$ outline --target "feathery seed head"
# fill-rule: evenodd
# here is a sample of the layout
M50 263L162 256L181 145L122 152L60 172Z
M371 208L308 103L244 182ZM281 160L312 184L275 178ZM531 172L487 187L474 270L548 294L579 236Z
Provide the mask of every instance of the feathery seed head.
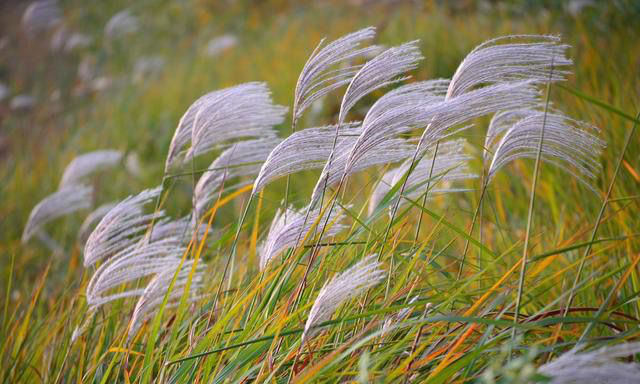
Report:
M310 128L295 132L278 144L269 154L261 168L259 173L254 182L253 195L257 194L268 184L278 178L302 171L322 168L327 161L331 152L333 141L333 136L336 126L326 126L322 127ZM358 122L343 124L337 140L337 146L341 148L351 146L361 131Z
M117 205L116 201L111 203L103 204L97 208L86 217L78 231L78 241L81 245L85 244L95 224L96 224L111 210Z
M385 276L387 272L381 268L381 263L376 261L377 255L373 254L365 258L353 266L333 278L323 286L315 300L307 320L302 337L302 344L317 333L317 326L322 323L329 320L338 307L346 301L359 295L363 292L379 283Z
M344 36L323 46L324 39L320 42L311 55L303 68L297 81L294 98L293 117L294 121L300 118L305 110L315 101L336 89L348 84L363 65L354 65L338 66L341 64L348 63L352 60L361 57L366 57L369 53L378 50L377 46L360 47L364 41L373 39L375 35L375 28L369 27Z
M253 83L243 84L218 91L207 98L195 115L192 132L192 145L186 154L185 160L189 160L194 157L212 150L224 142L235 139L252 137L257 138L269 138L277 136L272 126L281 124L287 111L286 107L273 104L270 91L265 83Z
M161 219L164 215L163 211L156 212L144 215L142 207L160 196L161 188L157 188L145 190L135 196L130 196L118 204L104 216L88 238L84 250L84 264L86 268L99 260L113 256L129 246L138 242L149 228L152 222Z
M83 178L95 172L115 166L120 162L123 156L122 151L114 150L97 150L80 155L74 158L66 167L60 182L59 188L75 184L80 184Z
M35 234L42 229L44 225L62 216L67 215L76 211L90 208L93 192L93 188L89 186L79 185L70 185L59 190L40 201L32 210L22 235L22 243L25 244Z
M124 284L133 282L145 277L154 275L170 267L179 265L182 256L186 250L180 238L172 237L153 242L143 242L131 244L110 258L95 271L87 287L86 293L87 301L91 309L121 298L139 296L145 291L141 288L132 288L122 291L113 291Z
M104 33L106 39L111 40L122 37L126 35L134 33L138 30L139 26L138 20L128 9L124 9L111 17L105 26Z
M187 160L212 150L232 140L243 138L271 138L277 136L272 127L283 122L288 108L272 104L271 93L265 83L252 82L211 92L197 99L187 110L181 118L170 145L165 166L165 173L180 160ZM191 146L187 151L184 157L179 156L191 141Z
M128 332L128 341L130 341L140 328L145 321L153 317L163 302L175 275L176 279L168 297L168 301L165 309L171 308L177 306L185 293L188 284L187 300L191 302L199 299L202 295L198 294L204 284L204 276L205 264L199 262L195 269L190 282L189 277L193 268L194 260L186 260L176 275L176 271L179 265L171 265L161 271L151 279L137 301L130 323L130 328Z
M423 195L429 186L429 195L465 191L467 189L453 188L447 185L452 182L475 178L478 176L471 173L468 167L468 163L472 158L463 152L467 140L459 139L441 143L438 147L437 154L434 147L428 150L415 166L406 183L406 194L409 198L415 199ZM372 193L369 203L369 215L372 215L380 203L393 186L400 182L411 166L411 159L407 159L402 165L385 173ZM406 202L402 199L401 203Z
M504 166L514 160L524 158L536 158L540 139L543 138L542 151L542 157L548 162L561 169L566 171L587 187L595 191L595 188L590 181L594 179L600 171L601 167L598 158L606 144L592 132L598 132L596 128L583 122L579 122L559 113L539 111L532 111L527 115L519 120L506 131L499 142L491 147L493 155L488 171L488 182Z
M342 101L338 120L341 124L345 119L348 112L358 101L375 90L407 79L407 77L402 77L402 74L411 70L417 68L418 62L423 59L418 46L418 41L412 41L386 50L375 57L363 65L350 82Z
M640 364L633 362L625 363L618 360L622 358L640 353L640 343L635 342L606 347L587 352L581 352L573 349L561 355L557 358L543 365L538 369L538 373L548 377L550 384L567 384L590 383L596 384L615 383L637 383L640 377Z
M203 217L210 202L217 197L220 188L224 185L228 185L229 181L239 177L256 175L260 170L263 163L267 158L271 152L281 141L278 137L268 138L238 142L226 149L216 160L212 162L207 171L202 174L195 188L193 197L196 216L199 218ZM233 189L251 183L251 181L234 185Z
M334 236L347 227L342 222L344 218L344 214L342 210L337 209L332 211L330 217L326 211L320 218L320 209L310 210L307 216L307 207L298 211L290 209L285 213L281 211L276 212L266 239L260 247L260 267L262 271L272 259L287 249L299 246L299 241L308 233L312 230L314 236L321 233L322 224L326 221L330 224L323 233L323 239Z
M22 17L22 27L29 33L33 33L46 30L55 26L61 22L62 18L62 12L58 3L56 0L38 0L31 3L25 10Z
M447 98L452 98L460 95L478 86L528 80L540 83L564 80L569 72L564 68L571 65L572 61L565 56L569 45L558 44L560 40L557 36L534 35L513 35L492 39L480 45L470 52L461 63L452 78L447 94ZM524 42L514 43L503 43L510 40L518 40Z

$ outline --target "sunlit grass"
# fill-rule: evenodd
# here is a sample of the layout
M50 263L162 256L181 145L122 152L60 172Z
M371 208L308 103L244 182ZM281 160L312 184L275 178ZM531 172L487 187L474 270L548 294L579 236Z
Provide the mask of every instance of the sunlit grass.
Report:
M244 12L241 4L226 9L194 0L189 6L151 2L168 12L147 11L147 4L134 7L150 25L150 32L134 36L127 44L106 49L93 47L86 54L95 56L108 73L125 80L110 90L81 97L67 97L60 110L45 102L29 113L3 116L3 135L10 138L8 153L2 158L0 198L3 320L0 329L0 361L2 382L216 382L265 381L292 382L357 380L363 374L373 381L464 382L477 378L501 356L506 345L521 357L534 346L539 353L531 362L539 365L574 345L596 313L601 316L588 338L593 345L637 339L640 310L637 296L640 291L638 227L639 140L637 131L629 141L594 242L590 236L637 112L639 90L637 54L640 48L632 26L608 25L603 33L587 16L577 19L558 14L461 13L429 6L423 8L374 6L370 9L274 5ZM21 246L20 235L33 204L55 190L65 165L77 154L104 147L139 153L143 172L139 177L117 169L94 177L100 204L160 184L167 147L179 118L192 101L207 91L248 81L267 81L278 104L290 105L297 75L317 41L324 36L336 37L368 25L378 25L381 43L390 45L419 37L426 60L413 75L418 79L449 77L464 54L483 40L506 33L561 33L563 41L573 46L574 73L566 84L551 86L551 101L570 116L599 126L608 145L602 158L603 171L594 193L543 163L538 181L525 284L520 309L517 344L510 344L533 171L533 161L518 162L497 177L488 188L479 224L469 237L468 230L480 196L481 180L464 182L474 192L438 196L423 207L421 200L401 206L391 226L381 261L392 277L340 308L316 338L303 346L300 339L308 313L323 283L380 247L388 222L388 200L373 218L366 218L366 199L382 172L366 172L349 183L345 193L350 227L320 252L297 306L294 302L311 247L301 247L277 258L261 273L256 249L284 195L285 180L270 185L252 205L238 237L231 277L220 281L249 194L226 192L209 225L222 234L214 243L192 243L186 256L207 262L206 298L165 312L144 325L131 344L125 343L133 302L118 301L87 318L84 294L91 271L82 268L82 255L74 237L83 215L73 215L50 226L52 236L66 247L66 255L56 258L36 242ZM101 38L101 24L124 5L68 7L73 24ZM139 85L127 80L134 58L149 53L164 55L168 63L161 74ZM164 206L176 217L190 209L191 176L177 177ZM318 174L310 172L292 176L290 201L299 208L306 204ZM238 34L239 45L213 59L201 53L208 38L226 32ZM335 122L340 98L327 97L319 113L305 117L305 126ZM53 74L41 71L28 81L41 84L38 91L43 99L58 86L71 93L75 82L56 81ZM476 159L481 157L484 123L466 133ZM590 246L570 310L563 314L583 253ZM408 316L382 333L385 318L407 308ZM466 239L471 243L462 273L457 277ZM26 87L26 74L16 74L13 87ZM75 328L87 326L75 343L70 340ZM417 242L413 235L421 211L423 217ZM280 127L282 135L289 134L289 121ZM73 73L71 58L64 70ZM356 105L354 115L367 111Z

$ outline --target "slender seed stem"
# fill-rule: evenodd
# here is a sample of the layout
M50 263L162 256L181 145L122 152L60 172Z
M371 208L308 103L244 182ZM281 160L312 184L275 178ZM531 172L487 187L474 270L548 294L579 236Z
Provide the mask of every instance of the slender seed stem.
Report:
M514 326L512 329L512 344L516 341L517 331L516 326L518 322L526 272L531 229L532 229L536 190L539 173L542 161L542 154L546 121L548 109L550 101L551 82L554 67L553 56L552 57L549 78L546 91L546 99L540 137L538 145L534 169L531 194L529 204L525 239L523 249L517 295L514 316Z
M226 277L232 259L235 258L236 250L239 237L241 230L248 213L250 207L253 200L253 194L251 194L242 214L241 218L238 225L228 258L227 258L221 279L217 289L212 308L214 312L222 290L222 286ZM228 287L230 285L232 280L230 275Z
M426 186L426 190L424 194L422 203L423 207L426 206L428 195L430 188L431 179L433 175L433 172L439 149L440 141L437 141L433 156L429 174ZM416 244L419 236L424 213L423 210L419 210L419 214L418 223L416 229L414 241L414 248Z
M285 195L284 202L284 218L286 222L286 217L288 206L289 195L290 187L290 174L287 174L286 179ZM297 124L297 120L295 117L295 108L294 108L292 120L292 134L295 133Z
M458 271L456 281L460 278L465 262L467 253L468 253L470 243L470 239L473 233L474 227L480 212L481 204L487 191L488 183L484 180L479 201L473 216L471 225L467 236L460 266Z
M320 249L319 245L338 198L339 193L345 179L346 173L341 176L340 182L331 202L331 206L328 212L320 231L315 245L311 251L311 254L304 274L299 286L294 303L293 310L295 310L306 286L306 281L312 265ZM337 140L339 136L340 125L340 121L336 126L332 148L327 161L327 172L320 198L320 212L319 217L321 221L322 216L325 193L328 186L331 166L337 144ZM311 207L309 204L302 229L306 223ZM300 238L301 232L298 237L298 240Z
M389 222L385 230L380 250L378 254L378 262L381 260L383 253L390 231L392 225L398 210L400 203L405 191L407 183L411 174L415 168L419 160L418 157L423 142L424 136L424 132L418 144L411 161L410 166L405 175L399 192L398 197L393 206L392 211ZM424 131L428 130L429 126Z

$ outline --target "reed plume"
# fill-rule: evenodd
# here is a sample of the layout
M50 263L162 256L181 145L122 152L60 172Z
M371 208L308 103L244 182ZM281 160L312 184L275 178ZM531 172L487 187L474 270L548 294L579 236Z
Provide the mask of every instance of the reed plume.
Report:
M262 139L238 142L226 149L216 160L212 162L207 171L203 173L195 187L193 197L196 217L201 218L205 213L207 208L213 199L217 198L219 189L225 184L236 178L257 175L260 171L263 164L276 145L280 144L280 139L274 137ZM237 188L252 183L252 181L245 181L234 185L229 188Z
M77 237L79 244L84 246L90 234L93 230L95 225L112 209L117 205L117 202L110 202L102 205L97 208L88 215L83 222L80 227Z
M294 128L296 122L302 115L305 110L315 101L338 88L348 84L363 66L361 65L352 65L351 61L360 57L365 57L370 53L378 50L377 46L361 47L363 43L374 38L375 30L372 26L344 36L324 45L325 39L322 39L305 64L300 74L295 88L293 112Z
M301 234L308 233L312 230L314 235L320 234L320 229L316 223L327 220L332 225L323 233L322 238L330 237L334 236L347 227L342 222L344 218L343 211L337 211L333 212L329 215L327 211L319 218L320 212L319 208L314 210L307 207L300 210L290 209L286 212L279 210L276 214L272 222L267 236L260 248L260 268L264 269L272 259L287 249L299 246L301 239Z
M640 343L633 342L597 349L593 351L585 352L573 349L561 355L557 358L539 367L537 372L547 377L550 384L576 384L580 383L591 384L617 383L622 384L637 383L640 378L640 364L633 362L623 362L619 360L640 353Z
M59 184L59 188L81 183L84 178L95 172L113 167L119 164L122 159L123 155L122 151L114 150L98 150L77 156L68 164L64 171L63 175Z
M365 63L350 81L342 100L338 119L339 123L343 123L348 113L359 100L378 89L403 81L410 77L402 75L418 67L418 62L423 59L418 46L418 40L392 47L384 51Z
M353 298L379 283L385 276L388 273L381 268L381 264L376 261L377 255L370 255L348 269L334 277L323 286L315 300L307 319L302 336L302 344L314 336L318 331L317 326L326 321L328 321L339 306L348 300Z
M111 17L104 27L104 35L107 41L123 37L137 32L140 27L140 24L138 18L132 14L130 10L126 9L118 12Z
M565 171L574 177L589 189L596 191L592 181L596 178L601 169L598 159L605 145L603 141L596 136L597 128L586 123L575 120L557 112L531 111L525 112L521 110L516 113L523 117L505 131L499 142L489 142L488 151L493 152L490 163L488 167L487 182L491 180L500 169L510 162L522 158L536 158L540 140L542 140L541 154L545 162ZM512 115L503 114L505 120Z
M283 122L287 108L272 104L270 91L265 83L252 82L211 92L197 99L187 110L181 118L171 142L165 165L165 173L173 166L223 145L229 141L244 138L271 138L277 136L272 127ZM191 147L187 148L190 143Z
M144 292L144 288L130 287L124 290L115 291L118 287L161 272L170 267L177 268L186 249L180 238L172 237L153 242L144 242L131 244L114 255L97 268L87 286L86 297L90 312L98 307L115 300L128 297L141 296Z
M478 176L469 170L468 163L472 158L463 151L467 141L463 139L457 139L439 144L437 154L434 148L428 150L422 158L415 166L406 183L406 194L410 199L415 199L424 194L423 188L428 185L430 197L434 194L467 191L467 189L448 186L452 182L475 178ZM393 186L400 182L411 166L411 159L407 159L402 165L385 173L372 193L369 202L369 215L372 215L377 207Z
M540 35L510 35L491 39L479 45L470 52L460 64L452 77L447 94L447 99L459 96L479 86L524 81L530 81L538 83L544 83L563 80L570 72L563 68L572 65L572 61L565 56L569 45L559 44L560 38L556 36ZM520 41L515 43L504 43L509 41Z
M157 198L161 192L161 188L146 189L135 196L130 196L119 203L104 216L90 235L84 247L84 263L85 267L95 264L99 260L110 257L138 242L150 227L151 223L164 217L164 211L159 211L148 214L143 213L143 206Z
M309 128L295 132L278 144L269 154L262 166L254 182L253 191L254 195L263 190L266 185L279 178L303 171L322 168L328 159L331 152L333 138L331 136L335 129L335 125L321 127ZM350 146L361 131L359 122L351 122L344 125L338 138L338 147Z
M52 28L59 24L62 20L62 10L61 10L57 0L38 0L30 3L25 10L22 16L22 26L26 32L32 34Z
M185 160L189 160L194 157L215 149L220 145L228 141L241 138L269 138L277 136L272 126L281 124L287 111L286 107L273 104L270 91L265 83L247 83L210 93L195 115L192 129L191 146L185 156Z
M397 98L386 99L382 98L372 106L363 122L363 132L351 149L345 164L345 173L349 173L350 169L356 165L358 161L379 144L401 134L407 133L415 129L424 130L415 153L422 153L438 141L459 131L450 131L451 128L468 122L469 120L505 109L538 105L540 93L529 81L520 82L492 85L468 92L456 97L440 101L428 100L424 103L416 102L414 95L406 96L408 103L400 103Z
M62 188L46 197L33 208L23 231L22 238L22 243L25 244L37 233L43 230L44 225L58 218L80 210L87 209L91 206L93 187L82 185L72 185Z
M128 331L128 339L130 342L144 322L154 317L164 300L170 286L175 276L176 279L170 293L168 295L165 309L176 307L180 303L180 299L183 297L188 285L187 302L192 302L203 296L197 293L204 287L204 274L206 265L202 263L197 264L190 281L189 279L191 272L194 267L194 260L188 260L183 263L176 276L177 266L172 265L166 268L154 276L149 282L140 296L135 306L130 323L130 327Z

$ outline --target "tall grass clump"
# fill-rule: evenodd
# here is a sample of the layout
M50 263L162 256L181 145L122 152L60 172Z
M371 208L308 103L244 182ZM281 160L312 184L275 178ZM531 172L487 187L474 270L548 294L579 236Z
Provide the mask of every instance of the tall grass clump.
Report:
M489 38L469 51L455 67L428 80L425 69L436 54L427 35L388 39L398 25L358 28L350 25L331 32L354 30L336 38L305 41L305 57L260 57L246 35L228 29L215 34L234 38L207 58L241 66L249 59L251 76L216 79L216 90L195 87L179 97L181 109L143 125L130 136L140 139L116 146L88 128L69 138L73 159L36 184L46 198L31 201L11 253L4 295L1 373L2 382L257 382L299 383L324 382L633 383L639 378L638 242L634 218L626 211L639 200L627 184L638 175L632 152L638 117L575 89L571 82L581 77L580 60L571 58L572 47L557 35L517 33ZM99 32L105 57L117 56L124 39L136 39L155 24L139 4L114 11ZM95 100L133 100L126 92L168 100L182 60L198 60L185 54L163 60L162 90L154 88L154 79L113 78L113 89ZM30 35L57 25L63 16L56 1L43 1L27 7L21 22ZM31 283L31 296L15 298L17 266L37 252L46 255L45 268ZM260 66L291 64L298 71L284 88L252 77ZM577 113L575 104L615 116L609 125ZM624 121L630 128L623 143L611 139L614 121ZM87 139L92 150L77 155L74 145ZM136 116L136 109L122 106L121 117ZM216 39L206 35L202 41L207 53ZM198 83L201 67L195 65L188 72ZM64 287L47 294L52 281ZM144 51L137 59L159 55Z

